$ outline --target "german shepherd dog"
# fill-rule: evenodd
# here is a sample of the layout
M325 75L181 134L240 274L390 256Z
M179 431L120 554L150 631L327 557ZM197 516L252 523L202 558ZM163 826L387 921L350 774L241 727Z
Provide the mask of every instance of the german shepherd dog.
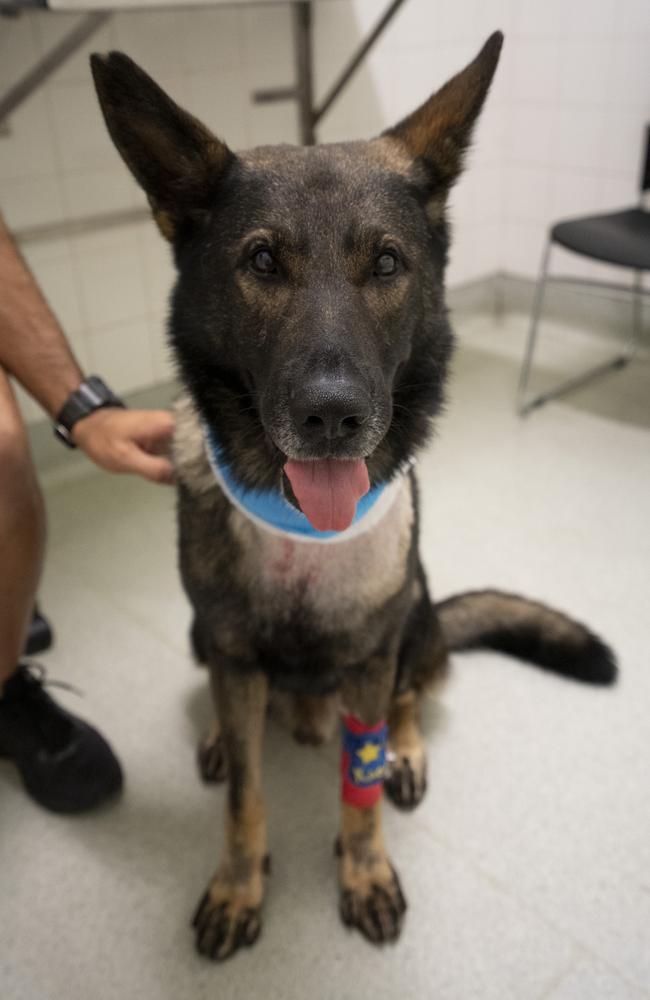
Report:
M199 952L219 961L258 938L269 861L261 777L262 738L270 693L275 689L291 707L294 732L298 740L319 742L339 709L344 713L343 803L338 844L341 919L378 944L398 938L406 902L381 832L381 786L400 808L416 807L426 790L426 761L418 714L422 693L445 678L449 651L482 646L526 659L548 670L595 684L611 684L617 672L612 653L590 630L542 604L494 591L466 593L433 605L418 552L418 499L412 459L428 439L442 404L452 341L443 285L449 238L444 208L497 65L503 38L497 31L475 59L409 116L374 140L310 147L263 147L236 154L197 120L178 106L123 53L91 57L94 79L108 129L122 157L148 196L156 222L173 249L178 276L171 300L169 335L185 392L178 406L174 453L178 479L179 568L195 614L192 636L195 654L209 668L218 721L198 750L203 778L228 781L225 854L193 918ZM300 537L268 526L241 503L241 495L273 497L320 537ZM356 522L357 507L367 490L381 498ZM231 486L215 473L211 440ZM358 767L346 770L350 754L359 753Z

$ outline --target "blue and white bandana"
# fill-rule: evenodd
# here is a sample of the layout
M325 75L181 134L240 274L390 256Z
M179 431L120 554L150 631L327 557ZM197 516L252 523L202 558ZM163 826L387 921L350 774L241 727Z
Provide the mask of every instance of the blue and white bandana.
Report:
M403 474L398 475L391 482L373 488L359 500L352 524L343 531L320 531L312 526L306 516L289 502L279 490L252 490L244 486L234 477L230 468L225 461L222 450L212 430L203 423L202 427L207 458L218 483L224 493L236 508L259 527L274 534L305 542L334 543L345 541L364 533L376 524L392 505L402 484Z

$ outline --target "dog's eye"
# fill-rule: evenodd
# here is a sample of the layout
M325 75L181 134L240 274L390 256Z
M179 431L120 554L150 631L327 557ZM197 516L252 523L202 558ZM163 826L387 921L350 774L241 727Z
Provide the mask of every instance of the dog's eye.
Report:
M250 264L253 271L258 274L265 275L269 275L277 273L278 269L273 256L268 249L258 249L252 255L250 259Z
M381 278L392 276L398 271L399 263L397 256L391 251L384 251L376 260L374 268L374 275Z

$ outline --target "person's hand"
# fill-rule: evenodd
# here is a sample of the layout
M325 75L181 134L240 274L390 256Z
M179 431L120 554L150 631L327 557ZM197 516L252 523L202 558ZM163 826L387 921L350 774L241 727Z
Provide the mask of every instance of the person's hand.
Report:
M77 422L72 429L73 442L81 449L99 466L113 472L138 474L151 481L159 483L170 483L174 481L172 466L165 454L169 449L174 428L173 415L167 411L135 410L108 407L97 410Z

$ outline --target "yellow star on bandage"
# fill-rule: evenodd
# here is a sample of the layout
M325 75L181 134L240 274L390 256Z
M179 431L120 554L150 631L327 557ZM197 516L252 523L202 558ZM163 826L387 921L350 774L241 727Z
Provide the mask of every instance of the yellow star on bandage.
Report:
M370 764L378 758L380 752L380 748L376 743L368 742L361 747L357 752L357 755L362 761L366 765Z

